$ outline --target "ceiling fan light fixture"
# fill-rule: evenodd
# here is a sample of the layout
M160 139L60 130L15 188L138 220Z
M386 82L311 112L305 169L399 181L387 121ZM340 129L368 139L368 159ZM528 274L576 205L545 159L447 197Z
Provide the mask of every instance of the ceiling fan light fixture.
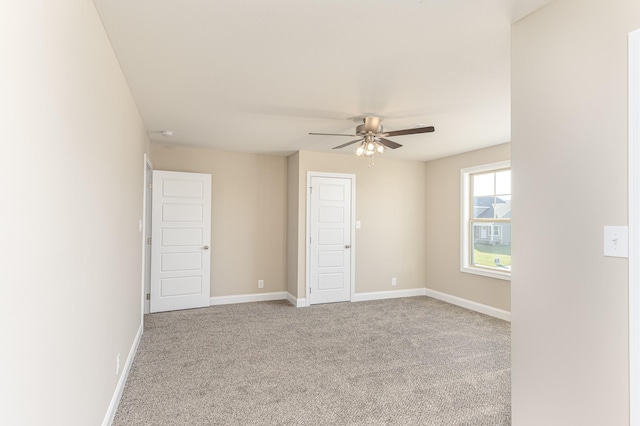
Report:
M364 157L369 159L369 167L375 166L375 160L376 154L381 155L385 152L385 146L377 140L371 136L366 136L359 144L354 153L359 157Z

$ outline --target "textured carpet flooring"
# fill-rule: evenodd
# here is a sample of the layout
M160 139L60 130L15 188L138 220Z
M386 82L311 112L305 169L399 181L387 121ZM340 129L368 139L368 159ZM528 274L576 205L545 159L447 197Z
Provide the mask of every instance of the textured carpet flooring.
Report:
M113 425L492 425L510 425L510 323L459 308L424 296L368 302L318 305L308 308L295 308L283 301L240 304L149 315L145 316L145 330Z

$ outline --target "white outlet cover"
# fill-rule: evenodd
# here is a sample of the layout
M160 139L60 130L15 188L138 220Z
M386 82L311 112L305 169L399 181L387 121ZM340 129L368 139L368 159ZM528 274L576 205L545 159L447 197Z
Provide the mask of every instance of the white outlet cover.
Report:
M613 257L628 258L628 226L604 226L604 256Z

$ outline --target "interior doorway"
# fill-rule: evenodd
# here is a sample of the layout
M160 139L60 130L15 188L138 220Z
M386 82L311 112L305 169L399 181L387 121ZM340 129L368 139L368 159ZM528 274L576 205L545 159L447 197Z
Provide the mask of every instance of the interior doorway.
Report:
M314 172L309 172L307 177L308 183L307 208L307 290L306 299L309 305L314 304L350 301L353 293L355 262L354 207L355 175L334 174Z
M153 174L152 199L151 260L150 313L210 306L210 272L211 218L211 174L154 170Z

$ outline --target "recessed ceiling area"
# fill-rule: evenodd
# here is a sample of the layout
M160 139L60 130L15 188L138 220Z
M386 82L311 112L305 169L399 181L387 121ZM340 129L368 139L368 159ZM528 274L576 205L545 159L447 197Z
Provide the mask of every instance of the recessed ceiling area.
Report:
M552 1L548 0L353 0L346 1L276 0L270 2L218 0L163 1L153 0L94 0L152 142L205 147L221 150L284 155L300 150L353 154L353 149L331 150L349 137L312 136L307 133L352 133L365 115L382 116L385 130L404 129L418 125L435 126L435 133L401 136L403 148L384 153L387 157L425 161L510 141L510 24ZM161 136L164 129L173 131L173 137Z

